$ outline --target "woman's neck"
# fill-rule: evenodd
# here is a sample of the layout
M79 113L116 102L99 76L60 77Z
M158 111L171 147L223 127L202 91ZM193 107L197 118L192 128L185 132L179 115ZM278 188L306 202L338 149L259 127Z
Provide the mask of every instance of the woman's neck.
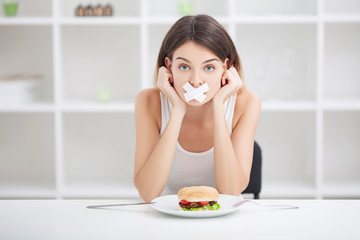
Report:
M186 113L184 117L184 120L193 124L196 124L203 125L204 123L208 123L212 122L208 120L212 119L212 111L211 102L208 102L203 105L199 106L193 106L187 105Z

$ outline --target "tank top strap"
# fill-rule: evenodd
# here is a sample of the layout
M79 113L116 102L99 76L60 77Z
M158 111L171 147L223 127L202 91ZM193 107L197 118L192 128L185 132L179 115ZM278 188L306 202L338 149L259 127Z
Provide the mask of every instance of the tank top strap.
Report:
M161 92L160 91L161 109L161 126L160 135L162 135L165 129L168 124L170 117L172 106L170 102L166 96Z
M236 103L237 94L235 93L226 100L224 104L224 113L226 121L226 122L230 136L232 133L232 126L234 111Z

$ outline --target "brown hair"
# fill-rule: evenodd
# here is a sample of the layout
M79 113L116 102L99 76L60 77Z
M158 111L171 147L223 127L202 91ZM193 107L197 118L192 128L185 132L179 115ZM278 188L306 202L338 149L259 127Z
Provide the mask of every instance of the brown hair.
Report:
M211 51L223 62L227 57L229 60L228 68L233 65L235 67L243 82L244 80L243 71L240 59L235 46L232 40L223 26L210 16L206 15L197 15L193 16L185 16L179 19L171 28L166 35L162 43L157 60L157 65L155 71L155 84L158 76L158 71L160 67L165 66L165 58L167 57L172 61L174 51L183 44L188 41L192 41L195 43L205 47Z

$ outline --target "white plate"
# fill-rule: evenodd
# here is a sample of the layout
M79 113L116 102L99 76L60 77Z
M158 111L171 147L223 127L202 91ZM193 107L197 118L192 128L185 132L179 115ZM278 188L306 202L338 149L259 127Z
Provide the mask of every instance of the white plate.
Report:
M234 204L239 202L243 200L243 198L229 195L220 194L218 202L220 205L220 209L212 211L184 211L181 209L179 207L177 195L172 195L162 196L152 200L152 201L156 203L150 205L154 208L154 209L158 211L163 213L181 217L198 218L215 217L225 215L233 212L238 210L242 206L233 207Z

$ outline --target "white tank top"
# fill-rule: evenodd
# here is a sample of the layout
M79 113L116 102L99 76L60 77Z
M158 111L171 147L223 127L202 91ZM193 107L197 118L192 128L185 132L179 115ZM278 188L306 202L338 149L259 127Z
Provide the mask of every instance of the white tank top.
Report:
M215 187L214 166L214 147L204 152L196 153L187 151L177 142L171 169L170 172L167 183L162 193L164 195L176 194L182 187L203 185ZM172 107L170 102L166 96L160 91L162 123L160 135L162 135L168 123ZM236 101L236 93L228 98L224 104L224 114L230 136L232 133L232 124L234 109Z

